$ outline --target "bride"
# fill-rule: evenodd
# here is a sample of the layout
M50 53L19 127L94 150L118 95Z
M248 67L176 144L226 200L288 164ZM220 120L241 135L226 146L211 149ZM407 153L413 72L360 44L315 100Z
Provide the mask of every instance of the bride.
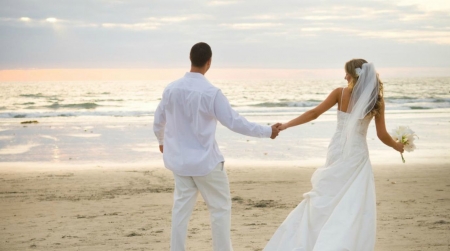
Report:
M311 179L313 189L303 195L304 199L288 216L277 230L264 249L264 251L370 251L374 250L376 230L376 203L373 174L366 139L366 135L369 123L374 116L378 138L384 143L399 152L403 152L403 144L395 142L386 131L384 113L383 84L379 79L373 65L362 59L353 59L345 64L345 78L349 85L345 88L337 88L317 107L282 125L281 130L306 123L318 117L337 103L338 107L337 118L337 129L328 148L326 163L315 171Z

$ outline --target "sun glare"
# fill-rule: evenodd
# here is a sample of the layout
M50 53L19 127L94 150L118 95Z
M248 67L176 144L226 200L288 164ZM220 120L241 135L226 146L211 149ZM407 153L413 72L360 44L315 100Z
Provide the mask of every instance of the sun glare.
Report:
M57 21L57 19L52 17L51 18L47 18L46 21L52 23L58 22Z
M28 22L32 20L28 17L21 17L20 20L26 22Z

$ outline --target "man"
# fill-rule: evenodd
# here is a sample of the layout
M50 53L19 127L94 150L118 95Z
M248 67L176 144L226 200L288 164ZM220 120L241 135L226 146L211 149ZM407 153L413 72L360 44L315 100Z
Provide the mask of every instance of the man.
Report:
M174 202L172 214L171 251L184 251L187 232L188 222L196 202L198 192L200 192L206 203L210 213L214 251L232 251L230 236L231 216L231 202L229 185L227 175L224 169L224 159L218 147L215 137L217 121L231 130L244 135L256 137L265 137L274 139L279 133L278 124L271 126L264 126L249 122L232 109L227 99L218 88L212 85L204 76L211 66L212 52L208 44L202 42L194 45L190 52L191 69L184 77L169 84L164 91L161 102L155 112L154 125L154 131L159 143L160 150L163 154L165 166L173 172L175 181Z

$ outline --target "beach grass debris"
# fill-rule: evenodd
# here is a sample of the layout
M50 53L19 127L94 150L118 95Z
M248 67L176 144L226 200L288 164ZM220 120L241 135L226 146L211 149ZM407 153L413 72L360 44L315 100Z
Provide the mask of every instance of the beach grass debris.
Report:
M232 199L232 201L237 201L235 202L242 203L243 202L243 198L239 196L234 196Z
M35 124L39 123L39 122L35 120L33 121L24 121L20 123L22 124Z
M276 205L275 201L273 200L261 200L257 202L253 202L250 204L254 207L262 208L269 207L275 207Z
M142 234L134 232L130 232L132 233L126 235L126 237L143 236L142 235Z

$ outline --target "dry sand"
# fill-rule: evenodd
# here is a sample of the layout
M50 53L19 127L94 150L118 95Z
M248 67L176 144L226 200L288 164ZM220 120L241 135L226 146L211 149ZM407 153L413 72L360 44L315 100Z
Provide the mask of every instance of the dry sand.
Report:
M34 170L30 168L11 168L4 162L0 167L0 251L27 250L169 250L170 223L173 185L171 172L163 168L97 167L79 169L53 168ZM376 250L383 251L429 250L438 251L450 251L450 165L444 164L417 166L407 164L394 166L374 166L377 192L378 228ZM302 194L310 189L309 179L315 168L299 167L256 168L227 165L233 200L232 238L235 251L252 251L261 250L278 226L302 198ZM199 198L189 226L188 239L188 250L196 251L211 250L211 237L208 212L203 201Z

